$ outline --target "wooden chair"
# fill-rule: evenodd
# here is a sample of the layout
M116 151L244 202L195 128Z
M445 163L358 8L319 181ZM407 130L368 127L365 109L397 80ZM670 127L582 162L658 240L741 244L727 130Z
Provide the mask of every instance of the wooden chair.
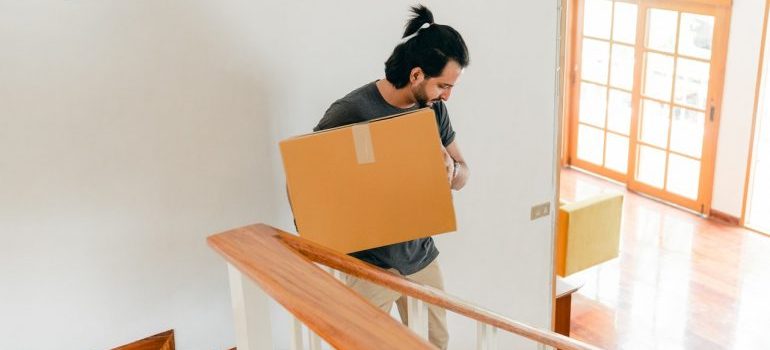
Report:
M571 203L565 203L560 206L557 225L555 255L556 288L555 299L556 308L555 315L555 332L569 336L571 307L571 296L584 284L579 281L569 281L562 278L612 259L618 257L623 197L621 193L607 193Z

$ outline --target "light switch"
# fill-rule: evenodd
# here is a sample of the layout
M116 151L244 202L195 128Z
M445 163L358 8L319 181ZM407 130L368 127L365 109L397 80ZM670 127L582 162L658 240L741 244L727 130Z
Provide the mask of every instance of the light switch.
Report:
M531 207L531 220L533 220L537 219L541 217L548 216L550 213L550 202L546 202L541 204Z

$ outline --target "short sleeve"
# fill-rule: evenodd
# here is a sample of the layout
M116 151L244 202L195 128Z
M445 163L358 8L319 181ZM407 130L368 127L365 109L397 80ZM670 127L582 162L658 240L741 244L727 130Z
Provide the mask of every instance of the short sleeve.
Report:
M333 103L327 110L313 131L318 131L356 123L362 121L359 112L352 103L342 99Z
M451 122L445 105L442 101L437 103L434 103L433 108L436 115L437 126L442 143L445 147L451 144L454 140L455 136L455 132L452 127Z

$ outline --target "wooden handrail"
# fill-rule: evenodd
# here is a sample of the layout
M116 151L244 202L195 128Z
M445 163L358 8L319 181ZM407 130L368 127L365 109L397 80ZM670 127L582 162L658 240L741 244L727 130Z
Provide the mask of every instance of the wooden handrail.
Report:
M431 345L390 316L374 306L303 256L294 251L279 238L281 232L271 227L259 224L236 229L208 237L207 241L210 246L241 272L256 282L264 291L312 330L336 349L436 349Z
M356 336L342 333L374 332L363 336L367 348L372 348L373 334L379 334L378 338L387 338L397 348L424 348L425 344L413 347L403 342L401 333L395 335L383 329L383 317L395 321L390 316L374 307L357 294L326 273L316 276L317 272L323 270L307 262L314 261L345 273L386 287L400 293L446 309L484 323L563 350L598 350L599 348L553 332L533 327L476 306L437 289L411 281L359 260L263 224L257 224L208 237L208 243L231 263L258 283L264 290L333 346L342 349L349 347L339 346L326 336ZM320 318L333 317L343 324L344 332L324 332L310 326ZM328 298L321 303L316 296L287 290L284 279L291 278L285 274L300 276L292 279L292 288L308 291L322 291ZM373 307L380 316L375 319L369 313L364 317L366 325L354 330L349 327L360 322L361 317L350 318L359 311L342 312L352 308L365 310L370 313ZM333 302L334 306L320 309L321 304ZM402 331L406 328L396 323L399 327L390 326ZM363 300L370 308L358 305ZM307 305L300 308L297 304ZM341 315L344 320L335 317Z
M522 336L544 344L556 347L563 350L600 350L596 347L559 334L548 330L539 329L508 318L488 310L481 308L442 291L401 277L352 257L337 252L291 234L281 232L280 237L284 242L311 260L325 265L345 273L386 287L400 293L446 309L470 318Z

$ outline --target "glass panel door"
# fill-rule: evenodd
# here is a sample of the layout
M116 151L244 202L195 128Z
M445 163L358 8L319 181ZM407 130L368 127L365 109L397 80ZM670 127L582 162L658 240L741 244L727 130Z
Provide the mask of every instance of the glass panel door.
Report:
M727 8L676 1L582 0L578 16L575 53L577 64L573 84L570 132L570 164L625 183L633 190L646 193L697 211L706 212L710 202L717 115L722 83L721 68L724 64Z
M640 39L640 90L637 97L639 109L635 119L636 132L631 139L632 145L631 162L634 169L628 179L628 187L703 213L707 210L706 205L710 200L710 184L713 171L713 150L714 140L705 138L705 134L715 135L714 120L721 76L718 84L714 84L712 75L716 74L724 49L718 41L716 28L719 13L706 6L701 8L667 3L650 2L642 5L640 9L644 29Z
M580 77L577 93L578 98L577 119L573 122L574 158L585 167L616 179L624 179L628 170L628 158L632 111L632 92L634 84L636 28L638 14L636 4L627 2L606 0L585 0L583 9L581 37L578 44L581 48Z

